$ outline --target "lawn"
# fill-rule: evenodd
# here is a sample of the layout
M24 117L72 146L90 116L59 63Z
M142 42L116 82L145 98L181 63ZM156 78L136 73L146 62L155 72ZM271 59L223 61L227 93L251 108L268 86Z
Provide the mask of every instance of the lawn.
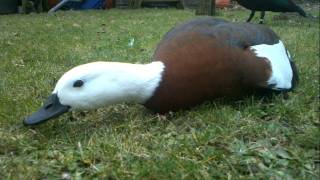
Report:
M289 93L289 99L282 96L273 97L270 102L265 102L255 97L250 97L234 103L208 102L187 111L172 113L162 116L154 114L137 104L120 104L88 112L71 112L41 125L32 128L23 126L21 121L24 117L37 109L51 92L56 82L65 71L77 65L98 60L140 63L146 63L150 61L154 50L161 37L173 26L195 16L194 12L171 9L144 9L140 10L126 10L67 12L59 12L51 17L44 14L16 15L0 15L0 175L0 179L51 179L56 178L71 179L89 178L126 179L242 179L318 179L320 163L319 100L319 17L312 19L304 19L296 15L279 16L279 13L267 13L266 24L279 34L294 58L300 73L300 84L294 92ZM249 16L249 11L237 10L220 10L217 17L235 21L243 21ZM310 8L307 12L318 16L319 8Z

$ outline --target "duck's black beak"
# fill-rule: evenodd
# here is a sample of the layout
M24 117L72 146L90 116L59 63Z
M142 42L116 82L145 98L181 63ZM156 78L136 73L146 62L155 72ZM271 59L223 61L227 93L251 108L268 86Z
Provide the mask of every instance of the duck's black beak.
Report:
M25 126L26 125L35 125L46 121L52 118L54 118L68 111L70 108L71 107L67 106L61 104L57 95L58 94L51 94L53 95L49 96L43 107L42 107L36 112L25 118L23 122Z

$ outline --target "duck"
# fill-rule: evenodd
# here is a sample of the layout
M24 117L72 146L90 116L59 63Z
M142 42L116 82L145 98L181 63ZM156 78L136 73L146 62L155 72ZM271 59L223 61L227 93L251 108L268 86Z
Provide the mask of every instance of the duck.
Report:
M300 14L301 16L305 17L307 16L304 10L293 2L292 0L244 0L236 0L239 4L248 9L251 10L251 14L247 20L247 22L250 22L254 16L256 11L261 11L261 13L259 23L263 25L265 15L265 11L280 12L296 12Z
M68 111L78 111L95 109L125 102L141 104L155 113L163 114L183 110L187 110L206 101L212 101L218 98L224 98L232 100L237 100L249 95L259 94L266 95L271 92L282 93L292 91L298 82L298 75L295 64L289 52L274 31L262 25L247 23L236 23L210 17L201 17L186 22L176 26L166 33L157 46L150 62L145 64L139 64L105 61L93 62L76 66L62 75L52 92L40 109L23 119L23 124L28 125L35 125L57 117Z

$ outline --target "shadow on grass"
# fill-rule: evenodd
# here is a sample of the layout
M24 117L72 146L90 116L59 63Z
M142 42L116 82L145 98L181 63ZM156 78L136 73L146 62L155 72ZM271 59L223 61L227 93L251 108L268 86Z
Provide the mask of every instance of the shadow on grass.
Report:
M160 132L168 126L173 124L179 131L188 132L193 128L200 128L203 126L202 121L198 122L199 119L207 118L210 123L210 118L217 119L228 119L230 115L229 113L235 113L234 116L239 112L250 111L248 112L253 113L256 118L262 121L268 121L272 119L269 108L274 105L274 101L281 101L289 98L286 93L284 94L270 94L266 97L261 97L260 95L252 96L248 96L237 100L233 100L222 98L216 99L213 101L208 101L189 109L176 112L170 112L162 115L154 113L140 105L128 104L121 104L115 105L105 108L101 108L97 110L77 112L69 112L56 119L52 119L40 125L23 127L23 125L17 124L11 131L21 131L28 134L27 137L41 141L45 140L49 141L66 137L68 138L70 142L75 142L83 140L93 134L102 134L109 133L114 134L128 133L128 131L132 130L144 132L158 128ZM222 111L227 108L227 112ZM211 116L206 117L206 115L210 115L211 112Z

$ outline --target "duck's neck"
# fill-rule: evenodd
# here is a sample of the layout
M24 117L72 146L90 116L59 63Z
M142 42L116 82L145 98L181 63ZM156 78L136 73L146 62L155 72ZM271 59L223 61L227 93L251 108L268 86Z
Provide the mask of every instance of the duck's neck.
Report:
M116 72L115 80L117 85L116 92L115 94L119 95L118 99L119 101L130 102L143 103L151 97L155 91L161 81L164 68L164 64L158 60L157 62L153 62L149 64L135 64L119 63L119 67L118 72ZM113 103L118 103L117 101Z

